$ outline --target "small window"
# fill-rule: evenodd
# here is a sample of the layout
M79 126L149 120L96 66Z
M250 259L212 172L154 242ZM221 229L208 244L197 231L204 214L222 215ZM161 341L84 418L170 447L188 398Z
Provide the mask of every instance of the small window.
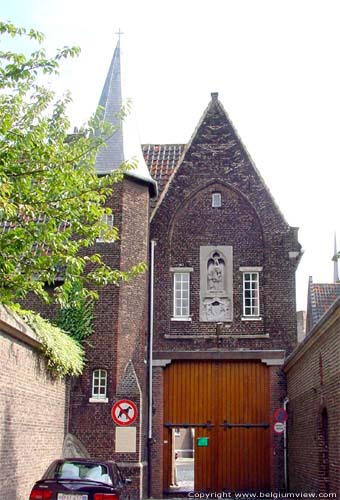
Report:
M243 275L243 317L257 317L260 315L259 304L259 272L244 272Z
M112 214L104 214L102 218L102 222L106 224L110 229L113 228L114 222L114 215ZM105 239L104 234L103 235L102 231L97 239L97 242L112 242L115 240L109 240Z
M190 273L188 272L174 272L174 318L189 318L189 295Z
M215 193L212 193L212 206L213 208L217 208L221 207L221 193L217 192L213 192Z
M93 371L92 386L92 399L99 400L106 400L107 398L107 371L103 369L97 369Z

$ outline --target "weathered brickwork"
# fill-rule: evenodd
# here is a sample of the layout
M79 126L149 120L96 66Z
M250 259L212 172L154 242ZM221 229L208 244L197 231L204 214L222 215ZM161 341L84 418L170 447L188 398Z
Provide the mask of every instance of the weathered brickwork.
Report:
M330 492L340 494L340 434L339 429L340 409L340 302L338 299L328 312L291 356L285 366L287 377L289 404L288 442L289 484L291 491L301 491L321 493Z
M271 434L271 483L273 491L285 491L284 476L284 451L283 434L277 434L272 431ZM273 426L274 422L274 413L278 408L282 408L287 392L285 375L281 367L271 366L270 369L270 422Z
M5 500L21 500L29 498L30 491L35 481L40 478L51 461L61 456L64 438L67 428L67 412L68 390L65 382L52 378L47 372L45 362L39 352L39 342L34 340L34 334L30 331L29 337L25 333L27 327L18 323L14 327L12 321L9 330L8 323L2 324L0 334L0 357L1 361L0 380L0 416L0 499ZM3 322L3 308L0 312L0 318ZM18 332L23 340L15 337Z
M118 185L108 203L113 210L115 224L120 232L120 240L114 243L97 243L92 251L101 253L105 261L123 271L140 262L149 262L149 245L152 238L155 242L155 285L153 357L157 366L153 367L152 436L148 441L148 381L147 377L148 337L149 273L144 273L117 287L111 285L99 290L100 297L95 309L94 333L86 342L87 365L82 377L73 381L70 402L69 432L78 438L92 456L117 460L126 475L132 477L131 498L146 497L148 487L152 497L161 498L163 494L163 437L164 394L163 379L166 360L261 360L269 366L270 408L268 418L270 422L275 409L282 405L286 396L285 377L280 366L284 357L296 346L295 273L300 253L296 231L286 223L228 119L219 101L214 96L187 150L183 160L165 188L150 218L149 187L141 181L128 176ZM215 322L200 321L200 247L232 247L233 259L232 272L233 320L224 322L217 341ZM111 416L111 409L117 399L134 399L139 411L135 424L137 436L136 453L116 452L116 427ZM190 267L190 321L172 321L173 303L172 268ZM242 267L259 269L260 317L252 320L242 317L243 298ZM272 433L270 454L272 491L283 490L283 438ZM94 369L106 369L108 374L108 402L90 402ZM214 209L211 203L213 192L221 192L222 206ZM42 310L32 299L31 307ZM44 310L50 316L54 311Z
M74 381L72 389L70 425L70 432L80 439L91 455L108 459L115 459L120 463L125 474L133 479L131 492L135 498L146 495L147 461L147 406L146 373L148 318L148 273L144 272L118 287L110 285L102 289L95 310L94 332L86 344L87 365L82 377ZM113 209L115 225L119 228L120 240L114 243L99 243L93 248L93 252L100 252L110 264L119 269L126 270L141 262L148 263L148 231L149 195L148 186L125 177L123 182L116 188L115 193L107 203ZM134 399L140 413L135 424L137 429L137 453L115 453L115 427L111 414L112 405L120 398ZM108 371L108 403L90 402L92 387L92 372L99 367ZM124 373L130 359L136 376L137 391L131 391L131 386L124 382Z
M192 340L181 339L180 336L193 336L198 339L202 336L215 336L216 328L215 323L203 323L199 321L199 257L200 245L231 245L233 249L234 320L227 334L236 336L269 334L269 339L246 338L242 340L228 337L223 339L223 347L229 349L249 348L283 349L290 353L296 343L295 296L295 275L296 261L289 258L289 251L299 251L293 228L289 227L278 210L217 101L215 105L211 105L189 148L177 173L171 181L153 217L151 225L151 237L156 240L155 291L157 302L155 313L155 330L163 333L155 337L154 350L192 349ZM172 310L172 275L170 267L193 267L190 310L192 322L171 322ZM260 266L264 270L260 272L260 304L262 321L242 321L242 275L239 268L244 266ZM222 208L211 208L211 196L214 191L222 192ZM200 348L210 347L210 339L200 339Z
M164 388L163 384L164 378L164 370L161 366L153 369L153 425L152 430L153 434L151 446L151 479L150 490L154 498L162 498L163 494L163 447L159 446L159 442L163 440L163 420L164 398Z
M224 323L215 359L230 359L235 352L239 359L250 359L258 352L280 351L284 356L292 351L296 344L295 283L295 272L300 253L295 229L288 226L244 148L218 100L214 96L180 164L164 190L152 215L151 226L151 238L156 241L155 262L155 322L154 359L213 359L212 351L216 348L216 322L200 322L200 246L231 246L233 250L233 321ZM260 319L250 321L242 317L242 268L260 268ZM173 311L173 276L171 268L192 268L190 275L190 321L172 321ZM274 492L284 489L283 460L283 436L271 435L271 486ZM285 377L279 366L270 366L270 419L277 407L282 406L286 394ZM159 496L162 486L158 476L158 468L162 459L162 429L157 427L160 417L155 416L154 438L151 464L153 496ZM212 195L215 191L221 193L222 204L220 208L212 208ZM157 412L161 415L161 398L154 391L154 398L157 402ZM153 381L159 387L160 381L158 372Z

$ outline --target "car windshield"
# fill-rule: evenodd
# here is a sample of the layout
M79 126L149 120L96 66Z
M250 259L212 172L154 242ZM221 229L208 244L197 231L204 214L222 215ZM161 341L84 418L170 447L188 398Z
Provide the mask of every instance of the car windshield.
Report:
M109 474L108 468L105 464L91 463L85 463L74 461L66 461L58 464L56 471L56 479L66 479L85 480L102 482L107 484L112 485L112 481Z

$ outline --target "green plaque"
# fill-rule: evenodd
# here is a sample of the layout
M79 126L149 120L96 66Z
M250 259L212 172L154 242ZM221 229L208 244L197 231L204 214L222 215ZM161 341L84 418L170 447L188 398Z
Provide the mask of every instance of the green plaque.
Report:
M209 437L198 437L197 440L197 446L200 447L207 447L209 442Z

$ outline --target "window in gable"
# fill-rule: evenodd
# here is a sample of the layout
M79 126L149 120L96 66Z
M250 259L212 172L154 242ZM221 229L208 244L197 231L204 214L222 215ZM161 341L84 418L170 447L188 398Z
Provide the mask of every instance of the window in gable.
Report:
M212 193L212 206L213 208L217 208L221 207L221 193L219 192L216 192Z

